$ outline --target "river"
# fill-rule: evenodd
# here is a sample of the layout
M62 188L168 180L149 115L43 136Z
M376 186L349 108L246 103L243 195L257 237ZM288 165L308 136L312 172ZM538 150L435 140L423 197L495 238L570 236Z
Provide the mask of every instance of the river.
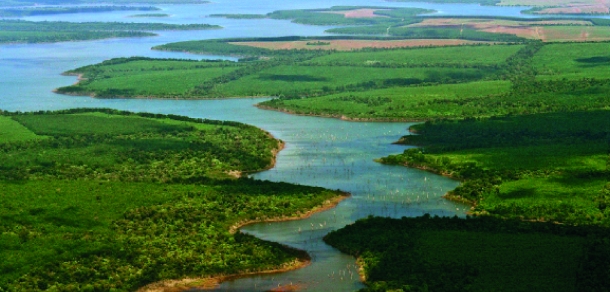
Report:
M100 99L52 94L52 89L76 82L75 77L60 76L63 71L117 57L142 56L162 58L223 59L235 59L229 57L196 55L183 53L152 51L150 47L170 42L197 39L236 37L265 37L295 35L324 35L325 27L294 24L284 20L240 20L208 17L214 13L265 13L282 9L323 8L338 5L358 5L431 8L443 15L477 15L518 16L523 7L494 7L469 4L443 4L388 2L372 0L307 0L289 1L253 0L218 0L211 4L195 5L158 5L170 18L125 18L135 12L118 12L40 16L23 18L32 21L141 21L175 23L205 23L222 25L225 29L204 31L178 31L160 32L158 37L38 44L0 45L0 109L14 111L52 110L79 107L105 107L132 111L174 114L221 120L231 120L251 124L266 130L286 143L286 148L278 156L276 168L252 175L254 178L318 186L350 192L353 196L339 204L335 209L317 214L305 220L245 226L242 230L263 239L279 242L307 251L312 257L312 264L308 267L287 273L249 277L223 283L218 291L261 291L287 284L303 284L308 291L352 291L363 287L357 276L350 276L349 271L355 271L355 260L322 243L321 238L327 233L370 215L397 217L421 215L425 213L447 216L464 216L465 206L446 201L439 196L459 185L455 181L418 170L375 163L373 159L402 151L407 147L390 144L407 133L408 123L349 122L326 118L297 116L258 109L253 105L266 99L186 100Z

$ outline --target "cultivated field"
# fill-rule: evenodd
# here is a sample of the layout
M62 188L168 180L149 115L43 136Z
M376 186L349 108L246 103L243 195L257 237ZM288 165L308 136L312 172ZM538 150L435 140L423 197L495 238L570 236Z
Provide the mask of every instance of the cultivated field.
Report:
M268 49L277 50L306 49L311 50L334 50L343 51L356 50L366 48L394 48L415 47L438 46L451 46L469 44L489 44L490 42L473 41L454 39L422 39L400 40L319 40L311 39L313 40L304 41L250 42L231 42L231 44L238 45L249 46ZM316 42L322 42L328 44L320 45L316 45Z

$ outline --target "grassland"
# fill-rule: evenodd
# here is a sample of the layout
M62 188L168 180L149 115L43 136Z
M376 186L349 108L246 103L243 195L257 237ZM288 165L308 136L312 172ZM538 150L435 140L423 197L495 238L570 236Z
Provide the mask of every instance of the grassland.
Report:
M595 278L607 271L608 252L607 235L605 229L589 227L570 227L547 223L535 223L516 220L503 220L488 218L467 219L449 218L424 217L395 219L372 217L361 220L340 230L332 232L325 237L325 241L344 252L358 257L368 286L360 291L534 291L575 291L603 289L605 277Z
M25 141L40 139L44 139L45 137L36 134L17 122L7 117L0 116L0 128L2 128L2 132L0 132L0 140L8 143L12 142Z
M574 43L572 44L551 44L543 47L533 58L533 66L537 69L538 73L537 77L541 79L549 79L556 80L565 78L572 80L587 78L610 78L608 69L610 68L610 54L608 50L609 43L595 43L582 44Z
M112 23L92 22L77 23L67 22L35 22L16 20L0 20L0 43L31 43L54 42L75 41L122 37L133 37L156 36L149 31L172 30L195 30L220 29L220 26L204 24L197 24L179 25L155 23L120 23L116 22Z
M447 46L451 46L481 44L488 44L490 43L465 40L451 39L422 39L400 40L379 40L375 41L367 40L313 40L294 41L255 42L235 42L231 44L275 50L299 50L303 49L314 50L327 50L348 51L369 48L389 48L425 47L430 46L434 47ZM324 43L324 45L317 44L317 42Z
M133 291L147 284L166 279L179 279L185 277L212 277L274 269L295 268L309 260L306 254L243 234L228 232L244 222L303 216L316 207L327 206L341 195L324 189L242 179L228 179L235 173L261 170L271 166L281 143L259 129L238 123L149 114L135 114L112 110L82 109L56 112L24 113L3 113L1 120L0 169L0 259L0 290L11 291L55 290L62 291Z

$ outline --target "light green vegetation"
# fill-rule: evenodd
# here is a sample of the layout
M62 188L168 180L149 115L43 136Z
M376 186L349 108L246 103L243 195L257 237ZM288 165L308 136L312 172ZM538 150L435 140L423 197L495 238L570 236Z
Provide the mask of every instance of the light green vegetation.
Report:
M82 74L85 80L76 85L62 88L60 92L71 94L90 94L97 97L151 97L174 98L190 98L197 97L192 92L197 86L205 82L232 72L240 68L239 64L232 62L173 60L152 60L144 58L131 58L127 59L116 59L97 65L89 66L66 72L70 74Z
M124 23L112 22L108 23L96 22L75 23L69 22L35 22L15 20L0 20L0 43L29 43L52 42L87 40L120 37L133 37L154 36L155 34L147 31L170 30L194 30L217 29L222 28L216 25L200 24L176 25L172 24L152 23Z
M538 73L538 78L546 80L551 79L556 80L566 78L572 80L586 78L610 78L610 43L571 43L569 44L552 44L546 45L533 57L533 65Z
M480 110L475 106L468 105L462 100L471 100L475 98L487 99L491 102L499 100L500 96L510 90L510 83L506 81L480 81L457 84L448 84L433 86L396 87L358 92L333 94L314 98L285 100L276 99L261 103L261 107L281 110L299 114L306 114L339 117L358 120L421 120L431 118L453 118L476 114Z
M473 212L477 214L489 214L505 217L515 217L583 224L598 224L607 226L610 222L610 217L606 208L608 197L604 193L604 186L609 183L608 174L609 158L610 110L566 112L473 120L428 122L422 125L414 126L413 130L422 135L403 137L401 143L422 145L424 149L410 149L399 155L393 155L382 159L383 163L399 164L428 169L435 172L449 174L465 182L451 193L454 198L461 198L476 202Z
M610 64L605 56L607 44L590 43L582 44L551 44L531 43L526 46L470 46L450 48L433 48L381 51L340 53L314 58L306 62L312 65L332 65L349 68L356 66L385 67L389 68L407 66L414 69L420 66L433 72L435 66L463 68L487 68L479 78L485 80L461 85L435 84L423 88L395 86L388 89L338 93L303 99L276 99L261 103L262 107L297 113L371 120L421 120L439 118L458 118L590 110L605 109L609 106L606 93L610 88L606 66ZM584 58L577 57L578 52L583 52ZM384 62L365 62L380 59ZM510 52L515 52L512 56L504 58ZM553 75L541 75L546 73L557 72ZM404 59L399 64L401 52ZM463 78L461 82L470 81Z
M160 10L160 8L148 6L81 6L77 7L37 7L15 8L0 9L0 17L20 17L44 15L75 13L91 13L115 11L155 11Z
M385 87L397 84L407 85L428 82L457 81L481 78L485 73L474 69L460 69L446 68L432 69L390 68L336 66L278 66L264 70L252 75L222 85L215 88L220 96L284 96L317 95L332 92L341 92L347 90L364 90L377 87Z
M323 240L344 252L358 257L363 268L367 286L360 292L384 291L577 291L603 289L607 272L610 247L606 230L601 228L565 226L549 223L524 222L520 220L505 220L490 218L462 219L425 217L395 219L370 217L328 234Z
M338 197L339 193L317 188L242 179L228 179L228 172L255 171L270 167L279 142L259 129L239 123L203 120L170 115L136 114L111 110L80 109L46 113L3 113L0 119L2 133L9 132L18 139L0 141L0 187L0 291L56 290L61 291L133 291L144 285L161 280L224 275L281 268L309 259L306 254L239 233L233 234L228 231L238 223L299 215ZM15 133L16 124L30 131L27 135ZM45 135L47 139L30 139L30 135Z
M131 15L128 17L137 18L151 18L166 17L170 17L170 15L169 14L159 13L149 13L147 14L141 14Z
M360 66L364 65L371 66L392 66L435 67L465 67L492 66L496 67L500 65L508 58L524 47L521 45L481 45L479 46L462 46L427 48L397 49L390 50L376 49L367 50L356 52L347 52L337 53L325 56L317 57L303 63L305 64L320 65L343 65Z
M392 92L397 92L415 85L433 85L497 79L504 75L506 59L522 49L523 45L487 46L472 46L435 48L367 49L351 52L342 52L314 50L274 50L236 45L236 40L191 42L163 46L172 50L187 48L214 53L219 50L225 53L242 52L248 56L266 56L262 61L236 63L226 62L211 63L199 71L189 69L194 66L203 66L201 62L142 59L118 59L66 72L70 74L82 74L87 79L76 85L59 88L60 93L91 95L99 97L134 97L143 96L163 98L172 97L203 98L262 96L275 96L292 98L318 96L344 92L361 92L384 88L396 88ZM506 91L506 82L482 83L486 96ZM279 107L283 101L263 104L263 106ZM177 81L158 83L153 81L168 79ZM477 95L462 91L460 91L471 98ZM374 91L364 95L369 96L379 94ZM399 114L398 108L389 117ZM335 115L336 111L320 113ZM297 107L298 102L289 102ZM498 90L490 88L498 85ZM480 92L478 88L470 91Z
M9 142L24 141L41 139L45 137L37 135L33 132L19 123L7 117L0 116L0 141L5 142Z

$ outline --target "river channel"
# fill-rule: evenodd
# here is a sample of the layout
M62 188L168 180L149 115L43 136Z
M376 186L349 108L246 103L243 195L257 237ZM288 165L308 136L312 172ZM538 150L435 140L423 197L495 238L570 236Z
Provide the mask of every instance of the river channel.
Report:
M157 37L48 44L24 44L0 45L0 109L14 111L52 110L79 107L105 107L140 112L167 113L221 120L239 121L260 127L286 142L286 148L279 154L275 168L251 176L260 179L318 186L350 192L352 196L331 210L316 214L305 220L250 225L241 229L262 239L278 242L307 251L313 259L310 266L291 272L249 277L223 283L218 291L262 291L286 284L300 284L308 291L352 291L363 287L356 274L355 260L324 244L321 239L327 233L370 215L396 217L421 215L425 213L444 216L463 216L466 207L442 199L441 195L457 186L458 182L439 176L413 169L377 164L373 159L403 151L407 147L390 144L407 133L408 123L345 122L335 119L297 116L271 111L260 110L253 105L266 99L186 100L102 99L57 95L51 89L76 82L75 78L60 75L63 71L117 57L142 56L161 58L187 58L196 59L213 58L234 59L229 57L151 51L150 47L170 42L198 39L237 37L262 37L296 35L323 35L327 27L300 25L278 20L240 20L208 17L214 13L265 13L282 9L323 8L338 5L358 5L431 8L443 15L475 15L518 16L523 7L494 7L464 4L442 4L391 2L368 0L307 0L289 1L255 0L218 0L210 4L196 5L159 5L171 18L126 18L131 12L119 12L43 16L23 18L32 21L141 21L175 23L208 23L224 26L222 30L160 32Z

